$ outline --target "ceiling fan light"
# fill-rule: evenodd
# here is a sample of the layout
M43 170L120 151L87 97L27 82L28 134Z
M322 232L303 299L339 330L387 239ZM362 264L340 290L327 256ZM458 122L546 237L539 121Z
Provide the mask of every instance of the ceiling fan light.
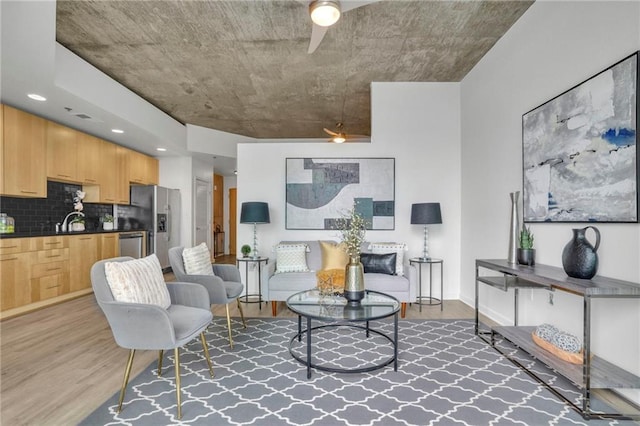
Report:
M331 137L331 141L335 143L342 143L346 141L346 138L344 133L340 133L332 138Z
M323 27L327 27L333 25L339 20L341 13L339 4L337 1L325 0L314 0L309 6L309 12L312 20L315 24Z

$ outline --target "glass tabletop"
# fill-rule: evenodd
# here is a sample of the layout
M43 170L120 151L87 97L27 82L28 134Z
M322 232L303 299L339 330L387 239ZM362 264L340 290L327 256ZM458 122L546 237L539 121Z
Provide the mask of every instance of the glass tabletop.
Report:
M334 294L321 294L317 288L297 293L291 296L287 300L287 307L295 313L302 316L322 320L333 321L338 320L361 321L373 320L390 316L398 312L400 307L400 302L395 298L389 295L371 290L366 290L365 296L361 301L360 306L354 307L347 305L347 301L342 295Z

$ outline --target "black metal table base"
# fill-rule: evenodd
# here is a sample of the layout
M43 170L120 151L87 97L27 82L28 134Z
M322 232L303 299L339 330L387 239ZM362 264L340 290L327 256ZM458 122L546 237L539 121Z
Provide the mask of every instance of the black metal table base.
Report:
M396 312L394 316L394 326L393 339L386 334L378 330L373 329L369 327L369 321L366 321L366 326L363 326L350 323L335 323L311 327L311 318L307 317L307 328L302 331L302 318L298 315L298 331L291 339L289 345L289 352L294 359L307 367L307 379L311 378L311 369L337 373L359 373L368 372L380 369L393 363L394 367L394 371L398 371L398 316ZM344 368L336 366L331 366L323 365L312 362L312 352L311 347L312 331L317 330L338 327L349 327L365 331L366 338L370 337L371 332L386 339L393 346L393 355L387 359L369 366L357 368ZM301 341L303 335L306 335L306 357L296 354L293 348L294 340Z

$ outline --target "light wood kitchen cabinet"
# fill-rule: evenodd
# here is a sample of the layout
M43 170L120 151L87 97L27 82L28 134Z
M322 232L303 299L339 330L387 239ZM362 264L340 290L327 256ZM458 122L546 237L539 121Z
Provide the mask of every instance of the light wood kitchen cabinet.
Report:
M3 153L4 149L4 105L0 104L0 166L1 164L4 170L4 157ZM4 186L3 171L0 171L0 194L4 194Z
M118 168L117 145L111 143L98 138L99 143L100 159L100 165L98 177L96 184L83 185L83 189L85 196L84 202L91 203L117 204L117 183Z
M2 111L3 115L2 178L2 196L31 197L43 198L47 196L46 167L46 120L36 116L16 109L4 104Z
M109 233L107 234L100 234L100 259L108 259L120 256L119 255L119 233Z
M128 152L129 150L121 146L116 146L116 152L117 172L115 182L116 180L116 204L126 205L130 205L130 189L128 167L129 167L128 158Z
M158 185L158 160L154 158L132 150L129 150L128 155L128 159L129 181L136 184L149 185Z
M100 139L82 132L78 132L78 153L77 162L79 182L84 184L95 185L99 184L101 178L100 174L103 166L101 158L103 141Z
M27 252L23 253L0 254L0 309L3 311L25 305L31 303L31 275L30 271L32 260L32 253Z
M78 132L73 129L61 125L54 122L48 121L46 127L47 143L47 177L52 180L68 182L79 182L78 171L77 165L78 161L77 140Z
M70 283L69 290L72 292L81 290L91 288L90 271L92 265L100 259L100 254L98 234L84 234L86 235L69 236L70 272Z

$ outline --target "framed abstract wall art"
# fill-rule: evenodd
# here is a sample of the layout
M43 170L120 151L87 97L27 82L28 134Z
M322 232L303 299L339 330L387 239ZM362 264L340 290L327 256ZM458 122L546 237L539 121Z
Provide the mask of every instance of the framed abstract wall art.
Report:
M336 220L342 218L356 202L356 210L366 221L368 230L393 230L395 214L395 158L286 158L286 229L325 230L336 230Z
M523 115L522 123L523 135L523 215L525 222L638 222L638 185L639 163L637 147L637 120L638 54L637 52L585 81Z

